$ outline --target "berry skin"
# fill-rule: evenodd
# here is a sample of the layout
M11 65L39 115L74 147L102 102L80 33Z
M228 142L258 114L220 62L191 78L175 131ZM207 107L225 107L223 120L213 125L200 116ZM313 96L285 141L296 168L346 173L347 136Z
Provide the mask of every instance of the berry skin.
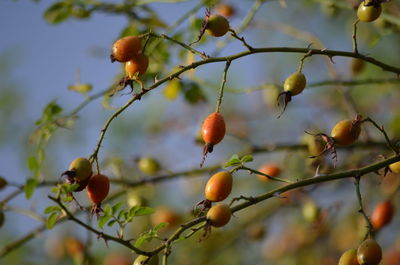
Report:
M70 236L66 238L65 237L64 243L67 254L71 257L74 257L83 255L85 250L85 247L81 240L77 239L76 237Z
M139 53L141 46L141 38L136 36L128 36L118 40L113 44L112 48L111 61L126 62L134 58Z
M151 221L154 226L155 226L161 223L167 223L169 224L163 228L166 229L170 229L177 226L181 221L181 216L177 213L168 208L164 207L163 207L156 209L155 213L151 216Z
M231 212L229 206L225 204L218 204L214 206L210 208L210 209L207 213L206 217L211 226L217 227L221 227L227 224L230 220L231 216Z
M342 146L347 146L353 144L358 138L360 134L361 130L360 124L356 122L355 124L353 120L342 120L335 125L331 132L331 136L334 140L335 144Z
M370 5L366 5L365 1L364 1L360 3L360 4L357 11L357 15L360 21L367 22L371 22L377 19L380 15L382 11L382 8L380 4L376 5L372 4Z
M109 191L110 185L109 180L107 176L101 174L97 174L97 175L92 176L89 180L88 184L86 188L90 199L95 205L100 205L103 200L107 197Z
M378 204L375 208L371 216L371 222L374 228L375 229L379 229L390 223L393 217L394 213L394 207L391 201L388 200Z
M141 53L138 53L140 54L134 56L132 59L125 63L125 70L126 74L129 78L130 79L134 79L136 74L137 75L143 75L147 70L149 64L149 60L147 56Z
M79 157L72 161L69 167L69 170L67 171L74 172L74 178L78 181L83 181L89 178L92 174L92 166L91 162L87 159L82 157Z
M400 161L398 162L396 162L390 165L389 166L390 170L395 173L400 173Z
M304 89L306 86L306 79L303 73L302 73L298 71L286 78L286 79L283 86L284 87L284 91L279 94L278 97L278 103L281 96L284 96L284 107L281 113L278 117L279 118L284 112L288 104L291 100L293 96L300 94Z
M208 19L206 28L206 32L210 35L216 37L220 37L224 35L228 32L229 28L229 24L228 20L224 17L219 15L211 15Z
M294 96L300 94L304 89L306 85L306 79L303 73L299 72L296 72L292 74L285 80L284 85L284 91L289 92L290 92L291 96Z
M201 131L202 137L205 143L214 145L219 143L220 142L221 142L225 135L226 129L225 123L224 119L220 113L214 112L207 117L204 122Z
M221 3L216 6L216 10L218 14L223 16L225 17L229 17L233 16L236 12L233 6L229 4L227 4Z
M139 255L135 260L133 264L134 265L144 265L148 258L148 257L143 255ZM159 261L159 259L157 255L153 256L152 256L150 260L145 264L147 265L158 265Z
M263 173L272 177L276 177L280 175L281 171L280 167L278 165L271 163L266 163L261 166L258 171L262 172ZM261 175L257 175L257 176L260 181L267 182L269 181L269 178L265 176Z
M230 173L226 171L222 171L213 175L208 181L205 188L205 194L206 200L213 202L218 202L223 200L227 198L231 192L233 179L231 173Z
M221 114L217 113L219 112L215 112L211 114L204 120L201 130L201 135L205 144L203 151L203 156L202 161L200 165L201 167L203 164L207 153L211 153L213 150L214 145L219 143L220 142L221 142L224 137L226 132L226 128L224 119Z
M359 265L357 258L357 250L355 249L350 249L346 251L345 251L340 258L339 263L338 265Z
M153 158L149 157L143 157L139 159L138 163L138 167L144 174L153 175L157 174L161 168L160 163L159 165L158 161Z
M371 239L367 239L360 244L357 251L357 259L360 265L378 265L380 262L382 258L382 252L381 248L377 242L375 240Z

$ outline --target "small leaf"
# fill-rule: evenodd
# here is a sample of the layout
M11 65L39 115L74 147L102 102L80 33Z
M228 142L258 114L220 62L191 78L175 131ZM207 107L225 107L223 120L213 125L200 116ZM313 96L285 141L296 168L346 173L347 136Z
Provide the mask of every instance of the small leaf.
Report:
M246 155L242 157L241 161L244 163L253 161L253 156L251 155Z
M159 224L153 228L154 231L158 231L163 228L167 226L169 224L167 222L163 222Z
M134 216L142 216L151 214L155 212L151 207L141 207L137 209L136 209L134 213Z
M68 86L68 89L74 91L75 91L82 94L86 94L91 91L93 87L92 86L91 84L76 84Z
M120 220L121 220L123 216L127 213L127 210L126 209L122 209L119 213L117 217L119 221Z
M124 204L124 202L120 202L116 203L116 204L112 206L112 213L113 215L117 213Z
M99 228L103 228L104 224L105 224L113 217L111 216L105 215L101 217L100 218L98 222L98 224Z
M107 216L111 216L113 215L113 211L111 206L112 205L108 204L104 207L104 214Z
M64 21L70 16L72 11L72 7L69 3L63 2L56 2L48 8L45 12L43 16L46 21L52 24L56 24L60 23Z
M138 248L147 240L148 236L148 234L143 234L145 235L140 236L136 241L134 245L137 249Z
M48 207L44 210L45 215L46 214L47 214L55 212L61 212L61 208L58 206L50 206Z
M28 179L24 187L24 190L26 198L29 199L31 198L34 192L37 185L37 181L35 179L29 178L31 179Z
M28 166L29 170L33 172L37 171L40 167L39 163L36 158L35 156L30 156L28 159Z
M57 220L58 215L59 217L60 212L54 212L47 218L46 225L48 229L52 229L54 226Z
M74 191L80 187L80 184L74 183L76 184L65 184L65 192L68 193L74 192Z
M114 219L110 221L109 221L107 225L107 226L111 227L113 225L118 221Z

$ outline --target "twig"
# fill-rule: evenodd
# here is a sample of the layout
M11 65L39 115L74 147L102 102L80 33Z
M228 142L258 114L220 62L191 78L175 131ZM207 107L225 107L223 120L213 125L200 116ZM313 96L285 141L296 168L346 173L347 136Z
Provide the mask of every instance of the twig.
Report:
M372 235L373 229L373 227L369 218L365 212L363 205L362 198L360 190L360 175L359 177L356 173L355 178L355 182L354 184L356 188L356 193L358 202L360 207L359 208L358 212L362 214L367 224L367 227L368 229L364 239L371 235Z
M224 69L223 76L221 83L221 84L220 88L217 102L216 107L216 112L219 113L220 111L220 106L222 102L223 94L225 85L227 78L227 73L231 63L230 61L227 61Z
M360 20L358 18L353 24L353 31L352 35L353 43L353 52L357 54L358 54L357 39L357 24L358 24Z
M144 251L141 250L133 246L130 242L131 241L124 240L120 238L109 235L95 229L89 225L83 222L77 218L66 208L64 204L61 203L60 199L55 198L51 196L48 196L49 200L50 199L59 205L68 217L68 218L81 226L97 235L99 238L103 238L106 242L109 241L113 241L125 246L134 251L138 254L142 255L151 256L148 252Z
M243 170L250 171L251 173L255 173L255 174L264 176L271 180L277 181L278 182L289 183L289 184L293 183L293 182L289 180L276 177L274 177L254 169L246 167L247 166L241 166L234 168L234 171Z
M393 144L390 140L386 132L383 127L384 126L379 126L375 121L370 118L365 118L367 119L362 120L362 124L364 122L370 122L374 126L383 134L388 146L392 149L395 154L399 154L399 151Z

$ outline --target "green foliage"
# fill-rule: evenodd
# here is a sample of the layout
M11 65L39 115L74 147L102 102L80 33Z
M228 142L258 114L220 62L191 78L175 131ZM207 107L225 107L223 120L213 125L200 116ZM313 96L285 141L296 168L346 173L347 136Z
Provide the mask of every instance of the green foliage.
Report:
M227 167L235 166L234 167L238 166L242 166L246 163L254 161L253 160L253 156L251 155L246 155L241 158L236 154L234 154L227 162L226 161L224 165L225 169Z
M164 222L157 225L153 228L146 232L142 233L138 239L135 242L134 246L138 248L142 246L144 242L150 242L154 239L159 237L158 233L160 229L161 229L167 226L169 224Z

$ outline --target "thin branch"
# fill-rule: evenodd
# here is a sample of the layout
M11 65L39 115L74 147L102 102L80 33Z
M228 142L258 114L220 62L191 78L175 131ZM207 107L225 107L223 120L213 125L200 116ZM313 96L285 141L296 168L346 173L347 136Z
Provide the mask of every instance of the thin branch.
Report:
M388 146L392 149L395 154L399 154L399 152L398 148L396 148L390 140L385 130L384 130L383 126L379 126L375 121L370 118L367 118L363 120L362 123L365 122L370 122L375 127L383 134Z
M358 212L362 214L367 224L367 228L368 228L366 235L364 239L372 235L373 231L373 227L371 222L369 218L365 212L363 205L361 193L360 188L360 178L357 174L355 177L355 182L354 184L356 188L356 192L357 198L359 204L359 208Z
M357 39L357 25L360 21L358 18L353 24L353 31L352 35L353 43L353 52L358 54Z
M90 157L98 166L98 153L106 133L112 121L117 117L134 102L141 99L141 97L162 84L177 77L181 74L189 70L194 69L202 65L218 62L230 62L252 54L263 53L279 53L277 52L286 53L311 53L314 55L324 55L330 57L336 56L358 58L380 67L384 70L393 72L400 75L400 68L386 64L371 57L351 52L322 49L324 50L303 48L283 47L274 47L272 48L255 48L251 51L247 51L236 54L230 56L211 58L195 62L182 68L176 72L162 79L157 81L149 87L136 94L124 105L111 115L105 124L102 130L95 149Z
M250 171L250 172L255 174L264 176L269 179L272 180L279 182L288 183L290 184L294 182L292 181L287 179L283 179L278 177L274 177L254 169L246 167L247 166L241 166L234 168L234 171L243 170Z
M133 246L130 242L130 241L126 240L106 234L100 231L95 229L89 225L83 222L74 216L65 206L60 200L54 197L50 196L47 197L59 205L68 217L68 218L81 226L97 235L99 238L103 238L106 242L109 241L113 241L125 246L140 255L143 255L150 256L148 252L144 251L141 250Z
M227 79L227 73L231 63L230 61L227 61L224 69L223 76L221 83L221 84L220 88L217 102L216 107L216 112L219 113L220 111L220 104L221 106L224 90L224 89Z

